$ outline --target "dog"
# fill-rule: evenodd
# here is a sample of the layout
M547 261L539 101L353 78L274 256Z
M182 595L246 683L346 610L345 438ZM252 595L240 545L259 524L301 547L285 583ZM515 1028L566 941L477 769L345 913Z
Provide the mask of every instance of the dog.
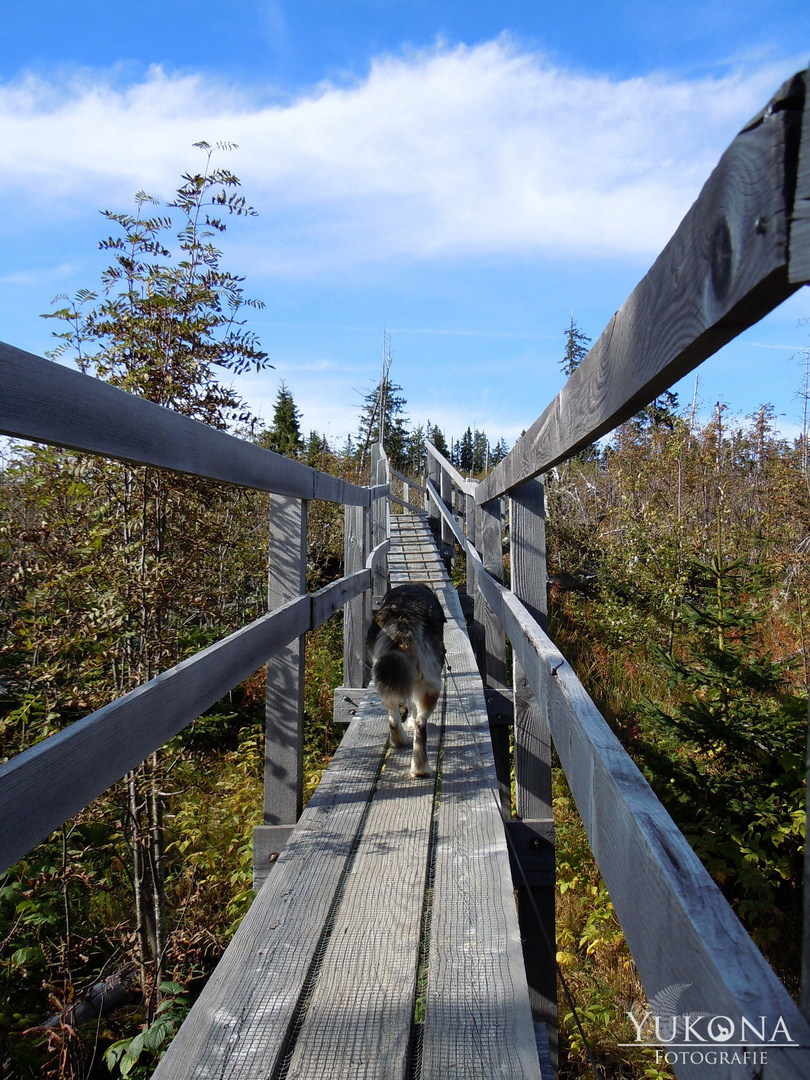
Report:
M414 777L431 777L431 769L427 762L426 743L427 720L436 706L441 690L441 677L445 654L443 635L445 616L439 600L427 584L413 583L395 587L387 593L369 628L366 641L372 670L372 677L380 697L388 712L391 744L396 747L408 745L408 734L413 736L410 774ZM411 716L403 726L410 710Z

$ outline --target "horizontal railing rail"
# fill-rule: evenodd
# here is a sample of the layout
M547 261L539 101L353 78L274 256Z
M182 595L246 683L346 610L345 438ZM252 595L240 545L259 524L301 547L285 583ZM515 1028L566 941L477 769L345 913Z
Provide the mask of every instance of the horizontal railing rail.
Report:
M283 545L275 555L289 561L290 580L301 583L275 602L269 613L0 765L0 870L4 870L142 762L266 662L370 589L388 550L387 540L377 545L364 562L313 595L304 592L303 548L293 553L282 530L271 541ZM391 494L388 481L365 488L326 474L64 366L0 343L0 434L272 493L272 520L286 500L301 507L311 498L339 502L365 515Z
M750 121L726 150L698 198L661 254L552 402L478 488L476 502L488 502L573 456L623 422L810 280L810 124L806 92L807 72L801 71L783 85L766 107Z
M342 480L119 389L83 373L0 342L0 434L196 476L228 484L304 499L367 506L383 493Z
M0 873L11 865L182 730L290 642L322 624L349 601L371 587L372 567L387 551L388 540L370 554L366 568L331 583L316 593L301 595L39 743L0 766L0 819L4 823L0 841Z
M740 921L648 783L599 712L566 660L519 598L488 572L477 549L467 538L431 480L427 480L428 497L474 567L474 582L511 644L513 652L543 712L593 852L648 996L676 985L684 991L680 1008L683 1013L720 1015L738 1019L770 1017L774 1025L781 1017L795 1047L768 1047L768 1076L798 1079L806 1075L810 1046L810 1025L745 930Z

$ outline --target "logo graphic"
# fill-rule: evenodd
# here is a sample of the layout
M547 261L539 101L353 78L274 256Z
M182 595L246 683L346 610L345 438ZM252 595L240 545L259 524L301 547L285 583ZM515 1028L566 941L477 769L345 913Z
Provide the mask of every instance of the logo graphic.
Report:
M647 1007L639 1016L632 1010L625 1013L636 1031L636 1042L619 1044L625 1047L647 1047L655 1049L656 1063L681 1064L688 1063L758 1065L767 1064L767 1049L799 1046L792 1039L783 1017L772 1018L762 1015L752 1018L742 1015L732 1017L721 1013L687 1011L680 1007L681 999L692 984L670 984L650 998Z

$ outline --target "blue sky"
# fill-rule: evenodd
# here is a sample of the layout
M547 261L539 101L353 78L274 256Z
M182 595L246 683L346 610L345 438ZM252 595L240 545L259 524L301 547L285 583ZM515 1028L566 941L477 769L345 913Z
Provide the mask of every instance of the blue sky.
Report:
M267 421L282 378L292 390L306 432L315 428L337 442L356 427L361 396L379 377L384 328L392 337L392 378L403 387L412 423L431 420L456 437L470 424L512 442L563 385L559 365L570 314L594 341L644 273L692 203L721 152L784 79L810 61L810 4L805 0L628 0L616 3L503 0L498 5L412 0L142 0L136 5L104 0L4 0L0 60L0 339L41 354L50 347L50 324L40 318L56 294L96 287L104 262L95 245L105 232L99 209L128 210L137 189L168 200L184 169L198 167L195 140L236 142L240 149L219 159L239 175L259 218L232 226L223 242L227 267L246 276L246 293L267 305L251 322L276 368L240 381L239 390ZM707 412L719 398L740 416L772 403L787 434L799 428L803 353L810 343L808 288L701 367L698 397ZM682 403L692 402L693 376L679 388Z

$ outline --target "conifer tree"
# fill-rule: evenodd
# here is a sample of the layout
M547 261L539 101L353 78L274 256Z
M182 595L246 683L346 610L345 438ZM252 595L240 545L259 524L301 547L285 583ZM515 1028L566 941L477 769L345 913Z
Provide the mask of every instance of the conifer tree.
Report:
M564 373L568 378L579 367L582 361L587 354L591 339L580 330L575 320L572 311L569 327L565 330L566 338L566 348L560 364Z
M291 392L284 381L282 381L276 397L272 427L261 436L260 442L264 447L277 453L296 458L300 455L303 448L303 440L300 429L300 414L296 406Z

